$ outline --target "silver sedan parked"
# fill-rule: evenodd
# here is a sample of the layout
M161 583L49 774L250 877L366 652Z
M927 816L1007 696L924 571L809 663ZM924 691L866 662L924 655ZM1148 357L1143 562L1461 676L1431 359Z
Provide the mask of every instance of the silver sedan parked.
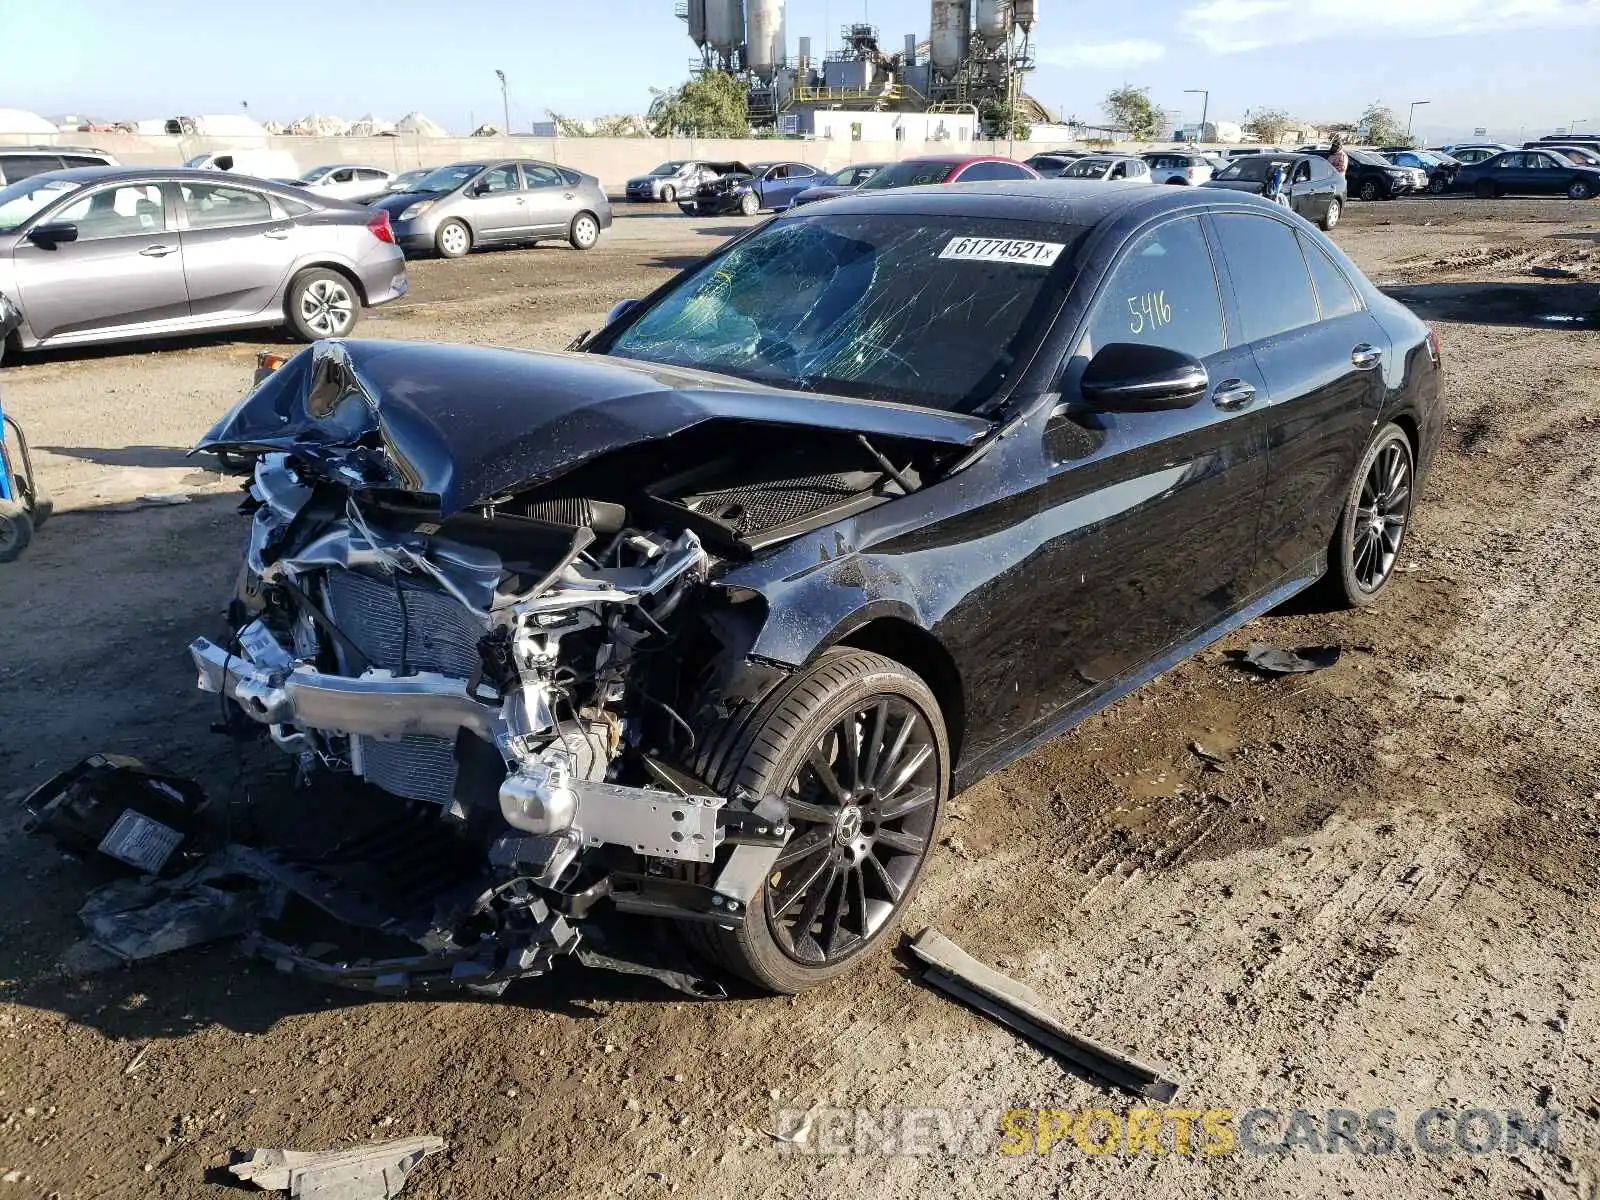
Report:
M391 215L400 246L409 251L433 251L446 258L459 258L475 247L497 243L531 243L563 237L579 250L592 249L613 219L611 205L597 179L568 168L531 160L489 160L459 163L438 168L413 185L411 192L388 194L372 206Z
M263 180L200 170L105 167L43 173L0 190L0 291L18 300L24 319L17 335L23 350L211 330L286 324L305 340L348 335L356 326L361 309L397 298L407 291L405 264L385 213Z

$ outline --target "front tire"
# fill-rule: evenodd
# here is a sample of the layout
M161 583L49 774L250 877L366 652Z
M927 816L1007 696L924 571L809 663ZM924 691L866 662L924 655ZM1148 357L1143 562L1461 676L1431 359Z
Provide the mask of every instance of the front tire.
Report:
M360 317L360 297L353 283L339 272L323 268L315 268L303 272L290 283L285 302L286 314L290 325L297 337L308 342L324 338L345 337L355 329Z
M472 249L473 237L471 230L463 221L451 219L441 223L435 234L435 249L442 258L457 259L465 256Z
M594 215L588 212L581 212L574 217L569 230L569 242L573 248L580 250L590 250L597 244L601 232L598 220Z
M1381 193L1378 183L1372 179L1367 179L1361 183L1358 194L1363 201L1372 202L1380 198Z
M741 197L739 211L743 216L752 217L758 215L761 205L760 198L753 192L747 192Z
M17 501L0 500L0 563L8 563L16 560L27 547L31 540L35 524L25 507Z
M1342 201L1335 197L1330 203L1328 209L1319 223L1322 230L1330 233L1338 224L1342 214Z
M1447 191L1448 185L1447 179L1443 176L1434 176L1430 181L1428 191L1435 196L1442 195Z
M1414 502L1415 474L1414 452L1406 432L1392 422L1383 427L1363 457L1352 482L1330 549L1329 587L1333 598L1347 607L1362 608L1372 605L1392 581Z
M950 787L950 746L937 700L924 682L900 664L877 654L843 648L827 651L814 666L780 688L731 736L710 735L701 744L716 747L701 770L718 791L781 795L790 801L791 837L752 901L741 928L689 922L684 930L703 956L768 991L794 995L845 973L890 938L915 890L938 831Z
M677 194L675 188L669 185L662 188L660 198L665 203L670 204L674 202Z

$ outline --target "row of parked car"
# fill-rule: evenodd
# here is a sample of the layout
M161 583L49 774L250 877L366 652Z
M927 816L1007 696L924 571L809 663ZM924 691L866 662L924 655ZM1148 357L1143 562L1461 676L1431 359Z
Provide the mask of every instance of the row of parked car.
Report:
M12 349L27 350L212 330L287 325L302 340L349 335L364 310L407 294L406 253L422 251L457 258L482 245L564 240L581 250L594 246L613 219L610 204L596 177L534 160L475 160L401 175L352 164L325 165L292 177L267 173L283 166L266 151L202 155L181 167L126 167L99 150L64 147L0 147L0 291L20 308L23 320L10 339Z

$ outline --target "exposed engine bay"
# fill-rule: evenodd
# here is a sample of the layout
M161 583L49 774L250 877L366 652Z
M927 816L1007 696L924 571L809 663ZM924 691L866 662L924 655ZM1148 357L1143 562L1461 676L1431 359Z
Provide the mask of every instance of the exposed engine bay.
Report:
M229 638L190 645L200 688L220 696L231 730L265 736L290 758L296 791L315 797L306 818L335 832L225 848L166 886L167 894L244 878L265 889L250 942L281 968L342 984L393 992L447 985L495 991L570 951L594 965L641 970L696 993L705 989L674 970L648 969L579 941L588 919L620 912L738 925L792 830L783 796L721 795L689 769L696 745L785 676L787 666L749 658L749 631L765 617L760 594L718 583L725 566L919 488L926 472L953 457L960 429L935 448L838 427L831 417L780 431L736 420L694 420L667 438L620 439L539 479L452 504L466 456L426 458L442 441L403 438L340 343L323 343L301 358L307 379L273 378L240 406L208 440L257 455L244 507L251 524ZM338 436L238 434L271 405L278 428L290 387ZM377 952L345 937L292 936L306 909L352 930L408 941L422 953ZM353 415L380 416L367 431L353 427Z

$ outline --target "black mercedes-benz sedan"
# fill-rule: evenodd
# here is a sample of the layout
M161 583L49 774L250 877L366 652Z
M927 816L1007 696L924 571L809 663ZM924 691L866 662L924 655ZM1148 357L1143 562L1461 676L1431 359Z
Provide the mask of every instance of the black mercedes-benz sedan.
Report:
M341 802L307 804L288 848L230 852L229 879L261 873L275 918L294 903L417 942L413 955L328 957L269 923L252 940L282 968L382 991L455 983L490 992L570 951L594 965L640 964L610 934L643 916L671 918L705 957L771 991L794 992L836 977L886 940L932 859L949 797L1312 584L1338 605L1369 606L1389 588L1442 421L1439 347L1427 328L1376 290L1326 236L1285 208L1227 189L1116 189L1052 181L864 192L781 216L729 242L564 354L380 341L327 341L299 354L218 422L201 447L256 455L245 571L227 644L192 643L201 686L234 701L234 723L269 732L313 788L340 788ZM685 986L686 961L655 944L657 978Z

